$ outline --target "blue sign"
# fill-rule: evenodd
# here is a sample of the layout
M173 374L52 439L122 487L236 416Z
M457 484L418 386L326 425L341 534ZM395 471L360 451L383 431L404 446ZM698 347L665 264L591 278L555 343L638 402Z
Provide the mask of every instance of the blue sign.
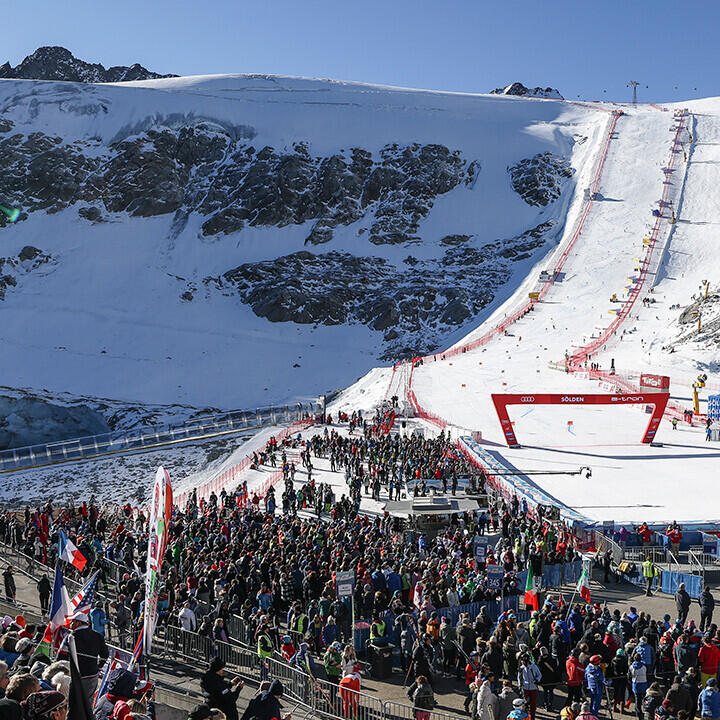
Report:
M496 565L491 565L486 568L487 578L487 588L493 590L500 590L502 587L504 575L504 567Z
M475 559L478 564L484 564L486 561L488 541L488 538L480 536L481 537L475 537L474 544L474 555Z

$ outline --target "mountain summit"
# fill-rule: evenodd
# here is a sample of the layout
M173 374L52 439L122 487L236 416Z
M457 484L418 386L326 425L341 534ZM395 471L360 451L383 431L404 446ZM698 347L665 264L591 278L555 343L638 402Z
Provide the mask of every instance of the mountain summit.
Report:
M0 78L50 80L89 83L108 83L176 77L176 75L163 75L152 72L136 63L131 66L114 66L106 69L100 63L89 63L77 58L67 49L59 46L43 46L27 57L17 66L13 68L8 61L0 67Z

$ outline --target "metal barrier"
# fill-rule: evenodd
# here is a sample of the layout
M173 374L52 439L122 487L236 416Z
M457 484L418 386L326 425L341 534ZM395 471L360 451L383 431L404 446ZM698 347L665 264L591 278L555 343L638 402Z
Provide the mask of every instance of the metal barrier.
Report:
M387 701L384 704L384 716L388 718L406 720L415 720L418 716L414 707L400 703ZM463 720L462 716L456 714L435 710L420 711L426 713L427 720Z
M120 431L0 451L0 472L6 472L62 462L90 458L177 442L199 439L216 434L292 422L314 411L314 407L298 405L293 408L288 406L261 408L251 411L234 411L178 425L147 428L136 434Z
M625 558L624 549L620 546L611 538L596 530L594 533L596 551L601 552L610 551L614 564L620 564Z

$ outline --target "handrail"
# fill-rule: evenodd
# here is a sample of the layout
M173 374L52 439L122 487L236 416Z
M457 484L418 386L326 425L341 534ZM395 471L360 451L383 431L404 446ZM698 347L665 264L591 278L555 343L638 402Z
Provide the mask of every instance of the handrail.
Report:
M173 443L198 439L211 435L257 428L297 420L304 416L312 407L297 406L269 407L243 411L233 411L177 425L169 425L145 428L133 433L118 431L10 449L0 451L0 472L16 471L49 464L86 459Z

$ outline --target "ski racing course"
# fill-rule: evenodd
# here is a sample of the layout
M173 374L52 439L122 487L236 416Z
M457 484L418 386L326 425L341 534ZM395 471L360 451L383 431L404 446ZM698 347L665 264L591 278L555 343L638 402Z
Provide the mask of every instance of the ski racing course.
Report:
M711 357L693 367L697 354L662 352L670 337L670 326L680 312L675 303L687 306L700 278L712 277L719 264L703 226L718 217L707 192L718 180L717 159L694 166L695 142L709 155L716 154L720 131L717 100L689 104L689 109L625 105L621 114L612 109L605 136L596 140L596 159L578 180L578 191L570 208L563 238L553 255L537 265L512 297L471 334L447 351L394 367L385 395L406 397L418 416L439 427L452 427L481 432L482 440L476 448L485 464L512 469L543 498L573 510L569 515L593 522L670 522L713 526L720 521L720 509L700 500L713 496L720 449L705 440L704 425L680 422L674 431L670 420L692 406L690 383L699 366L718 374ZM640 443L649 421L644 405L583 405L583 393L639 393L638 385L624 369L671 376L670 400L653 445ZM509 392L529 398L544 393L560 393L562 404L510 407L510 420L522 447L509 449L490 395ZM591 476L544 475L536 480L522 474L531 471L575 471L582 466L591 467ZM705 113L692 114L698 104Z

